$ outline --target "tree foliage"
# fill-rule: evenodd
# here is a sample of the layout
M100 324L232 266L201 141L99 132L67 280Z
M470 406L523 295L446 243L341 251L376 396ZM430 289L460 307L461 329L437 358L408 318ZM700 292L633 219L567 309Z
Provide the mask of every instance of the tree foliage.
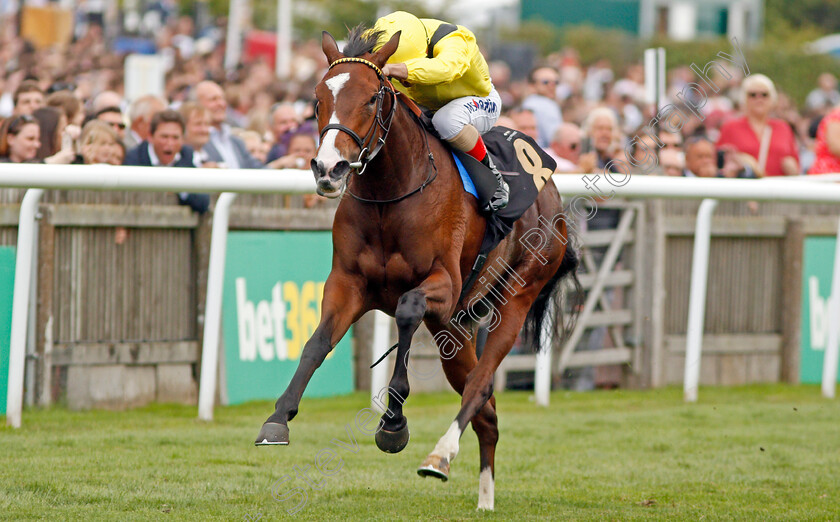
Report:
M441 13L430 10L418 0L385 0L381 1L365 0L294 0L293 9L295 38L300 39L319 38L322 31L326 30L339 39L347 35L347 29L359 24L372 25L378 13L399 10L409 11L420 17L442 17ZM250 0L253 26L258 29L275 30L277 23L277 0ZM210 13L215 17L226 17L229 10L230 0L208 0ZM193 12L195 0L180 0L180 12L187 13Z
M801 42L811 40L823 35L840 32L840 2L823 0L766 0L765 7L765 36L770 40L785 42Z

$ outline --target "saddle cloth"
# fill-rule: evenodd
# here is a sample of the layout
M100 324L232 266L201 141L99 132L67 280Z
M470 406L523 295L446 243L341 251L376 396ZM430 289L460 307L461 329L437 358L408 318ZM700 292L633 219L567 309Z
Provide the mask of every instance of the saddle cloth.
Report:
M488 224L479 254L487 255L512 229L514 224L536 200L540 191L550 180L557 163L535 143L534 139L518 131L497 125L482 136L496 166L510 187L510 200L507 206L494 214L486 217ZM482 201L489 200L495 189L495 182L487 173L487 167L467 154L457 150L452 150L465 190Z

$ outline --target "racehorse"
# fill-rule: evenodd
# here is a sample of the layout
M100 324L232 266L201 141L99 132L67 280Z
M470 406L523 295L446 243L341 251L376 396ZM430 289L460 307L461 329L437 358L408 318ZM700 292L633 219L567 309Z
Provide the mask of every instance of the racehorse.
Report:
M560 197L552 182L546 185L535 202L515 224L511 233L491 252L476 286L461 299L463 281L470 275L487 226L474 197L465 192L452 155L441 141L429 135L380 70L397 47L400 34L395 34L378 52L373 51L379 35L353 29L342 54L331 34L324 32L322 46L331 68L316 87L317 117L322 140L311 166L321 195L342 197L334 218L332 268L325 284L320 322L303 350L297 370L256 439L258 445L289 444L288 422L297 415L300 399L312 375L354 322L368 311L377 309L395 317L398 330L397 361L389 387L389 409L383 414L375 439L380 450L396 453L408 443L408 426L401 406L409 395L408 354L413 335L422 320L436 339L446 379L463 398L455 420L419 468L418 474L448 480L450 464L459 451L459 439L469 422L478 436L480 451L479 509L494 508L494 461L498 432L492 381L495 370L511 348L521 329L539 334L547 309L559 314L559 281L576 268ZM475 343L477 325L475 307L480 305L493 319L480 359L476 356ZM545 239L538 252L521 241L527 232Z

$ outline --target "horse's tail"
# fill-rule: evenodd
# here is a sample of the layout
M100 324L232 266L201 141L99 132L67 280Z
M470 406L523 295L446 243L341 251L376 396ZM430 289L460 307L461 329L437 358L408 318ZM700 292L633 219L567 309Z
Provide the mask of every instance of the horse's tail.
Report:
M572 245L571 236L569 236L563 259L557 271L541 290L528 313L524 324L523 331L526 346L531 346L535 353L541 349L541 336L547 333L553 339L566 339L574 329L583 295L582 288L577 276L577 270L579 262L578 256ZM569 302L564 303L563 280L570 275L571 288L565 294L570 298Z

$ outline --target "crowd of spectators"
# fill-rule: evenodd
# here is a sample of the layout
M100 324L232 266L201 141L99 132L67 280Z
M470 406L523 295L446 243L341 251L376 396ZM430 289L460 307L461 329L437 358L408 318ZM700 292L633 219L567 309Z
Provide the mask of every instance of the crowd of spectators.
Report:
M0 22L0 163L94 164L224 168L306 169L319 146L313 101L314 88L327 69L319 41L295 42L291 77L280 81L266 60L254 59L227 71L224 66L225 43L221 26L196 30L192 18L161 11L143 22L155 21L153 49L169 62L162 94L125 99L125 55L96 22L77 25L74 41L64 48L39 49L17 36L12 24ZM590 64L582 63L575 49L565 48L540 59L525 78L513 78L508 63L489 60L490 75L504 105L499 124L530 135L557 160L557 173L586 173L603 171L613 159L630 163L632 174L696 177L754 178L840 172L840 93L835 76L823 74L799 110L796 101L777 89L772 79L755 72L746 78L739 74L712 79L721 88L699 104L702 117L686 118L678 132L648 126L658 109L646 99L643 68L639 62L620 68L605 59ZM677 96L687 84L699 81L687 66L669 70L666 102L692 114ZM616 226L619 213L607 207L582 226L591 230ZM181 193L178 200L199 213L210 207L209 195ZM585 350L604 346L605 329L595 329L581 343ZM574 386L586 390L596 385L585 369ZM319 196L306 196L305 206L319 205ZM605 252L591 249L596 261Z
M312 101L314 86L327 67L317 40L296 43L291 79L279 80L265 60L254 60L227 71L223 68L224 47L223 30L196 32L191 18L171 15L155 34L154 48L170 62L163 95L125 99L124 54L116 52L99 25L90 22L67 48L38 49L17 36L11 24L3 24L0 39L0 162L29 162L233 168L305 168L314 156L318 140ZM506 108L499 122L533 136L558 162L557 172L590 172L603 169L611 160L631 158L635 172L656 175L751 178L840 171L840 111L836 78L824 73L800 110L786 94L777 90L771 78L758 74L713 79L723 87L702 104L702 118L691 117L678 132L644 131L656 108L645 100L643 69L638 63L616 72L607 60L584 65L574 49L565 48L537 62L526 79L513 79L505 62L490 61L491 76ZM668 103L680 103L675 95L689 82L696 81L689 68L675 68L669 74Z

